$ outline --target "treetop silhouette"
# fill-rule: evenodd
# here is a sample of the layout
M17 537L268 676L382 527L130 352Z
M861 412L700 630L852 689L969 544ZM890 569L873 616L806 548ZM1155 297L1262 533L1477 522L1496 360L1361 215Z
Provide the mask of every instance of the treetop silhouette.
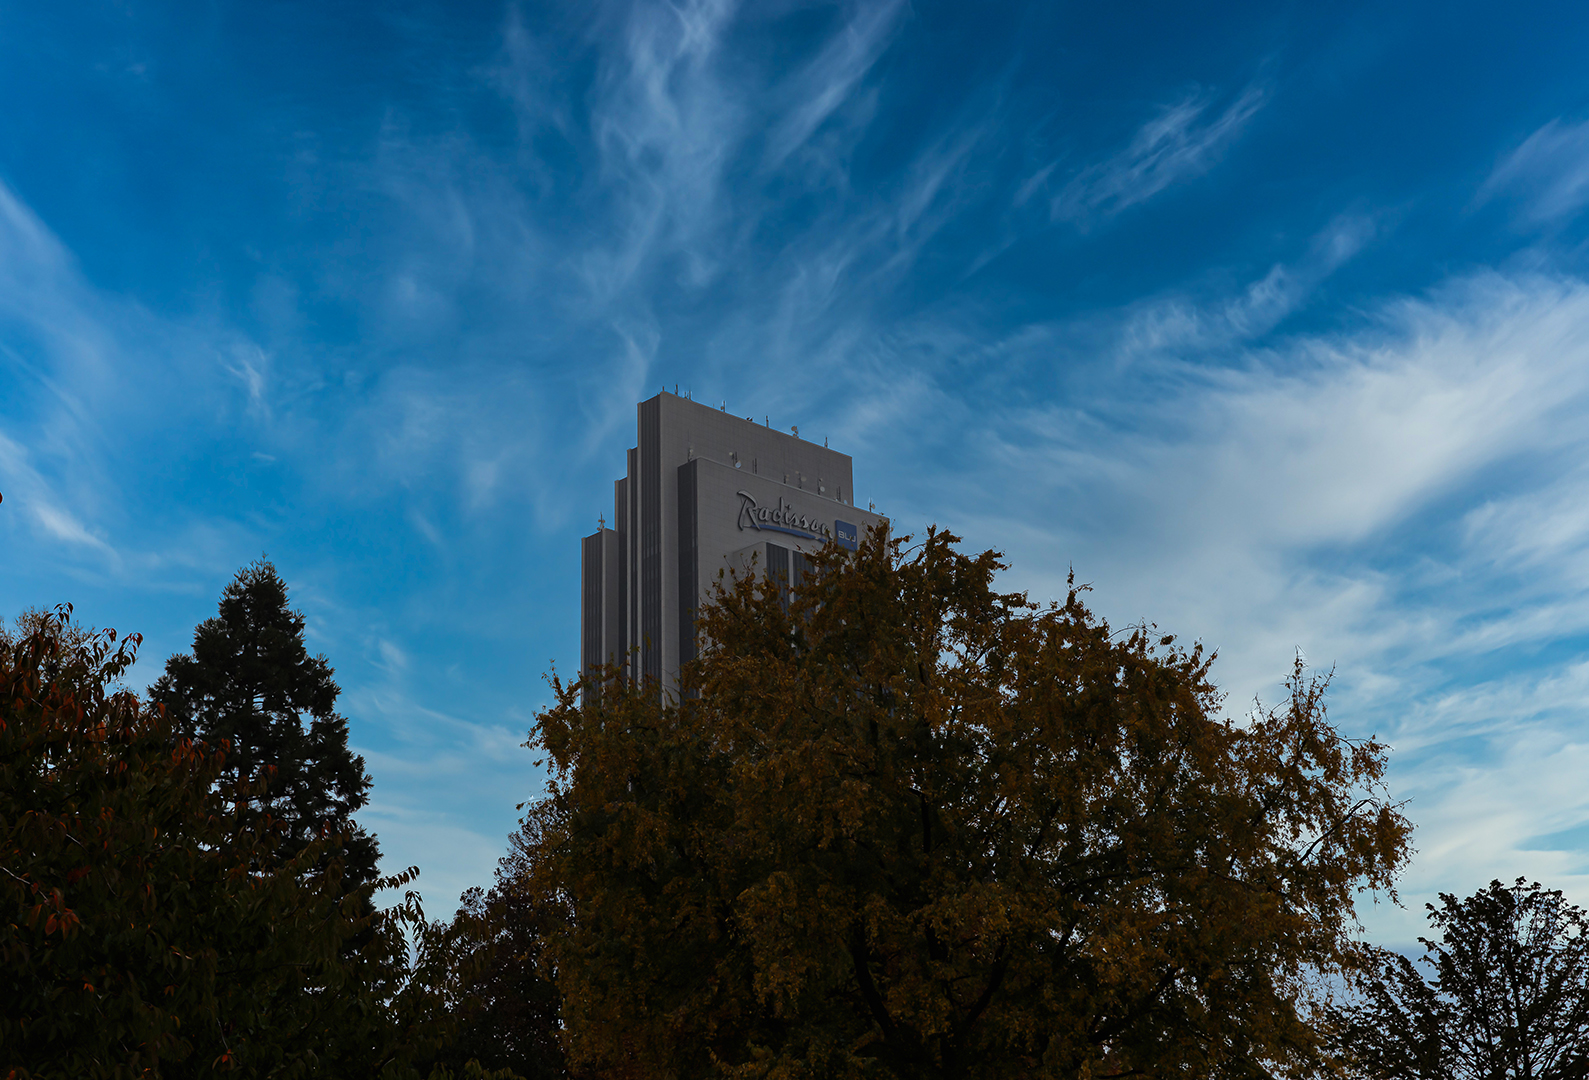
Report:
M334 710L340 691L325 655L310 655L304 642L305 616L288 606L288 588L273 565L263 557L240 570L221 595L218 614L195 628L192 653L171 656L162 677L148 690L152 701L165 707L177 732L211 745L228 744L227 767L235 776L265 776L264 803L283 825L289 854L321 836L343 835L347 885L357 888L376 879L379 854L376 839L356 823L353 816L367 804L371 783L362 758L349 751L347 721Z

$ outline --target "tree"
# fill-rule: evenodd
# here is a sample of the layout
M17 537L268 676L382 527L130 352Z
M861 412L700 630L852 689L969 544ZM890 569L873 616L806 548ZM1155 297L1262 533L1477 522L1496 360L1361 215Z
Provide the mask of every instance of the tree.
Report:
M218 616L206 620L195 629L192 653L171 656L161 677L148 692L173 717L178 733L213 746L228 744L227 767L233 776L265 775L264 801L285 827L284 854L293 854L322 836L339 836L347 886L358 888L376 881L379 852L376 839L357 824L353 816L366 805L371 784L362 758L349 752L347 721L333 710L340 691L324 655L309 656L304 641L305 617L288 606L288 589L271 563L263 558L240 570L221 596Z
M533 891L528 871L541 826L533 813L512 837L508 854L500 861L491 889L468 889L451 924L436 935L448 941L450 970L456 973L457 991L450 1005L459 1031L441 1060L457 1068L475 1059L488 1068L509 1069L527 1080L558 1080L569 1075L561 1040L560 1001L546 952L546 943L570 916L561 897L544 898Z
M1439 939L1421 938L1428 978L1406 957L1384 950L1356 1002L1335 1012L1334 1038L1338 1052L1361 1076L1453 1080L1578 1080L1589 1075L1589 941L1585 911L1567 903L1562 893L1519 878L1510 888L1498 881L1460 902L1453 894L1440 894L1441 906L1427 905L1429 920Z
M824 553L785 612L778 591L751 580L726 581L701 615L702 654L686 669L677 701L628 684L611 669L565 687L531 733L555 770L525 874L540 897L564 900L571 915L545 944L560 993L571 1065L578 1075L650 1077L1257 1077L1300 1071L1321 1058L1309 1004L1325 978L1362 970L1353 903L1360 888L1392 891L1411 826L1383 794L1384 746L1344 739L1326 721L1324 683L1296 668L1287 705L1237 721L1220 720L1207 656L1141 625L1118 635L1086 609L1074 587L1064 603L1042 607L992 588L1000 557L959 553L955 536L932 530L915 549L874 533L855 554Z
M0 647L13 646L35 635L43 634L52 644L44 663L58 663L88 655L101 642L97 628L72 621L70 617L71 605L64 605L60 611L54 612L38 607L25 608L14 620L15 631L8 631L0 619Z
M86 639L62 615L24 621L16 635L0 635L0 1075L28 1078L188 1077L228 1071L243 1076L413 1076L413 1063L435 1055L447 1036L435 954L413 895L381 914L369 912L372 885L348 892L340 859L318 840L282 856L281 835L252 778L236 775L222 748L179 737L165 714L117 686L139 641L107 631ZM413 870L380 884L394 888L413 878Z

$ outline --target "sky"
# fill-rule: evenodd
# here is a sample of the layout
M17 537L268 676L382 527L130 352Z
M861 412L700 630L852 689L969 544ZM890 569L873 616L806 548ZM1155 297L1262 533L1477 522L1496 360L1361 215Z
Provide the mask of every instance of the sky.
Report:
M556 673L578 666L577 543L609 509L640 400L666 388L829 441L854 457L857 491L908 533L936 524L1007 557L1006 587L1061 599L1071 569L1112 624L1144 621L1212 649L1230 715L1279 701L1294 655L1334 677L1330 717L1343 733L1391 744L1389 787L1418 826L1399 907L1364 897L1366 933L1393 946L1418 936L1425 901L1527 875L1589 906L1589 64L1589 8L1557 4L864 4L277 2L23 4L0 2L0 614L70 601L80 621L145 636L132 685L151 684L242 565L268 554L335 670L352 739L375 782L363 819L379 836L389 871L415 864L432 915L489 875L542 775L522 743Z

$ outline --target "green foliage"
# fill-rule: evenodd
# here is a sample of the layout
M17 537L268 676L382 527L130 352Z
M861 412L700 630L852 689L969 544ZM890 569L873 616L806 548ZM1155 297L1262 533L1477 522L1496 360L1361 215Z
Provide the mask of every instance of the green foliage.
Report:
M258 776L266 780L261 799L283 826L282 854L292 855L310 843L333 835L340 837L338 852L344 861L346 885L355 889L375 881L379 854L376 840L356 824L354 814L366 804L370 782L362 759L349 752L347 721L333 710L340 691L325 656L309 656L304 641L305 617L288 606L288 589L272 564L262 558L239 571L222 593L218 614L195 629L192 654L172 655L161 678L149 689L151 700L165 707L180 734L215 746L224 741L231 747L225 766L231 776Z
M1370 1077L1440 1080L1576 1080L1589 1075L1589 926L1584 910L1567 903L1562 893L1519 878L1510 888L1497 881L1464 900L1441 893L1441 906L1426 905L1439 940L1420 938L1431 977L1423 975L1409 958L1382 950L1375 972L1363 982L1358 1000L1334 1013L1334 1039L1338 1053L1357 1074Z
M1064 604L1043 608L992 590L997 555L961 555L952 536L934 531L915 549L873 534L853 556L830 551L786 611L777 589L731 580L701 615L702 654L686 671L679 701L660 701L655 687L629 688L613 671L564 687L531 736L555 767L550 797L535 807L522 876L533 897L571 912L545 944L544 967L556 974L571 1064L577 1074L604 1077L1253 1077L1302 1071L1319 1058L1307 1011L1319 978L1362 968L1365 953L1353 943L1354 897L1362 887L1389 890L1405 856L1409 825L1381 794L1384 746L1343 740L1326 722L1322 682L1295 671L1288 705L1237 725L1220 720L1206 657L1140 627L1118 635L1086 610L1074 589Z
M277 820L252 781L228 766L225 744L203 745L177 735L163 713L115 686L132 659L137 637L117 642L114 630L84 640L63 616L27 622L15 636L0 637L0 1074L22 1078L183 1077L227 1073L243 1076L414 1076L412 1063L434 1057L448 1033L439 986L442 960L413 894L385 914L368 913L371 887L347 891L339 858L314 841L283 857ZM413 878L413 870L381 884L396 887Z

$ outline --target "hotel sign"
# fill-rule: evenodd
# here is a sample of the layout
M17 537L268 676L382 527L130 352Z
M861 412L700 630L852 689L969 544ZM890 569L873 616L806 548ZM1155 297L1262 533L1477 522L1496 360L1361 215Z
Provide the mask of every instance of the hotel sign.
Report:
M780 496L776 505L760 505L754 497L742 489L737 493L741 501L738 517L739 530L773 531L801 537L831 541L835 540L843 546L852 550L856 548L858 531L855 525L840 521L828 522L798 511Z
M781 495L776 506L761 506L749 492L741 490L737 492L741 502L738 519L739 530L749 528L759 531L775 531L797 536L824 539L832 539L832 528L827 523L796 511L794 506L786 505Z

